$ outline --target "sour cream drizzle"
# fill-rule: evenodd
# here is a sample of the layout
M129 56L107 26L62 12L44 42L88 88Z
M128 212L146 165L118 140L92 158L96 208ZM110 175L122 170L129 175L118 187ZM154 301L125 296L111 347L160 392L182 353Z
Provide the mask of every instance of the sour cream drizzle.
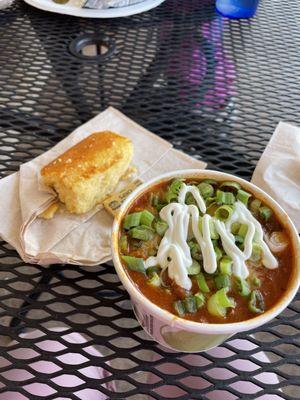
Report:
M174 280L176 284L187 290L191 289L192 283L188 275L188 269L192 264L192 259L187 241L189 226L201 250L203 258L203 267L205 272L213 274L217 268L217 262L212 240L210 236L210 225L212 220L221 239L224 250L233 262L233 274L244 279L250 274L245 261L251 257L253 239L261 246L263 254L262 262L265 267L271 269L278 267L278 263L263 239L263 231L261 226L244 204L239 201L235 203L235 211L229 221L225 223L216 219L205 213L206 209L205 202L196 186L187 185L183 183L178 196L178 202L169 204L162 208L159 215L162 220L168 223L168 228L163 237L159 246L157 255L149 257L145 263L146 268L157 265L161 266L162 270L168 269L168 274L170 278ZM231 232L231 226L235 221L247 225L248 229L244 243L244 251L241 251L235 244L234 237ZM192 194L201 212L204 214L202 218L202 234L199 228L199 209L194 205L185 205L185 199L188 192Z

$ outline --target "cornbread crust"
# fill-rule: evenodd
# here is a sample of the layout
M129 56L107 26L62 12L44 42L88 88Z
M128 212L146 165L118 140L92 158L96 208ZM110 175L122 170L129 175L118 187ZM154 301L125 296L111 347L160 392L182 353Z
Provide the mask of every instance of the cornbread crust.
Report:
M69 149L50 163L42 168L41 175L44 184L53 188L58 194L60 201L65 203L67 210L72 213L81 214L89 211L97 204L101 203L116 187L122 175L127 171L133 156L133 147L132 143L129 139L109 131L93 133L89 136Z

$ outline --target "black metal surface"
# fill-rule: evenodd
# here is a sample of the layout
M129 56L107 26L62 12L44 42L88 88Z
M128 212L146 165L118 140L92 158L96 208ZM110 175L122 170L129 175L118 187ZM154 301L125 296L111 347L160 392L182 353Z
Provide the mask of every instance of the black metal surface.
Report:
M156 9L134 17L111 20L87 20L52 14L36 10L20 2L0 12L0 169L2 177L16 171L22 162L30 160L64 137L76 127L110 105L115 106L139 123L170 141L185 152L208 161L211 167L250 178L256 163L276 125L281 118L300 125L300 33L299 29L300 5L298 0L282 1L262 0L257 16L251 21L229 21L216 14L212 0L168 0ZM281 315L269 324L250 333L241 334L228 341L221 348L191 358L183 354L170 352L153 343L143 332L134 318L127 295L110 265L92 268L68 266L45 267L25 265L8 245L2 242L0 248L0 400L10 393L13 399L38 399L30 385L34 382L45 384L42 399L100 398L101 393L112 399L161 399L176 395L178 399L300 399L299 380L299 301L295 300ZM84 34L102 36L113 41L115 52L100 63L78 59L68 49L73 40ZM104 377L90 375L86 367L103 367L107 372ZM40 345L46 338L60 342L60 348L53 352L48 344ZM66 353L75 353L80 365L64 363ZM85 343L73 343L67 333L80 332ZM23 334L33 329L38 330L39 338L30 339ZM72 387L65 387L69 373L78 378ZM19 349L32 349L32 355L25 360ZM46 372L41 372L41 361L48 362ZM19 383L12 374L12 369L18 369ZM65 327L63 334L54 327Z

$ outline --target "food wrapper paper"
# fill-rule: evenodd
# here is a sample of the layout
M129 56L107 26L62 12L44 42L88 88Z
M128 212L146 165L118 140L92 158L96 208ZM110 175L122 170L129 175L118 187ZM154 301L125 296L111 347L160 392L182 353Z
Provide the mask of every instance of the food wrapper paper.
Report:
M300 234L300 128L285 122L280 122L277 127L264 152L256 167L252 178L252 182L264 190L271 196L284 208L294 223Z
M111 259L110 241L110 234L113 218L101 205L96 206L92 211L82 215L69 214L62 206L52 219L48 220L39 218L39 214L48 208L57 198L55 192L42 184L40 177L40 169L69 148L94 132L108 130L118 133L131 139L134 147L134 155L132 164L137 167L137 172L132 179L146 181L163 173L178 169L205 168L206 164L173 149L171 144L155 135L132 121L114 108L110 107L80 127L44 154L21 166L19 172L0 180L0 236L17 250L24 261L46 265L56 263L68 263L82 265L94 265L105 262ZM128 180L119 184L116 193L132 182Z

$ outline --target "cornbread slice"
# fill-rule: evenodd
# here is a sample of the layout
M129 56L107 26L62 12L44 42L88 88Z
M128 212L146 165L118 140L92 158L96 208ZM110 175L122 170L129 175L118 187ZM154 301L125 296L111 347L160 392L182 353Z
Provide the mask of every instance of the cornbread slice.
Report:
M47 165L42 168L41 172L41 176L45 185L52 187L58 194L60 201L65 203L67 210L72 213L81 214L90 210L97 204L101 203L116 187L121 177L127 170L132 159L133 153L133 147L132 143L129 139L109 131L97 132L92 134L71 148Z

